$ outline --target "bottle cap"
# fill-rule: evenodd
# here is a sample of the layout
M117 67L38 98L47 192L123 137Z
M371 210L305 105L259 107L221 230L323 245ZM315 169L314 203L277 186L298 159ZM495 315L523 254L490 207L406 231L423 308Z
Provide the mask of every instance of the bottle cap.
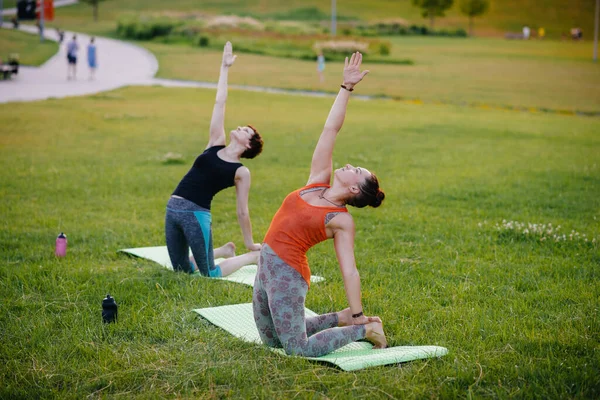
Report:
M66 238L66 235L62 232L61 232L58 237L59 238Z
M116 304L115 300L109 295L111 294L107 294L106 298L104 300L103 298L102 304L105 305L109 305Z

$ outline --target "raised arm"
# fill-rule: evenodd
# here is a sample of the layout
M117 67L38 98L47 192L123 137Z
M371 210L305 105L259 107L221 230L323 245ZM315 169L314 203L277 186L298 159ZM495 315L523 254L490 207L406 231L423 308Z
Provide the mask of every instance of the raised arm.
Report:
M233 64L237 56L232 54L232 46L229 41L225 44L217 89L216 99L211 120L210 129L210 136L207 148L218 145L226 145L226 140L224 126L225 106L227 98L228 74L229 67Z
M335 217L330 223L330 227L334 232L333 236L335 249L343 280L347 299L352 314L357 314L362 313L363 309L361 301L361 287L360 276L356 266L354 251L355 227L351 214L343 213Z
M343 124L345 117L350 94L355 85L359 83L369 71L367 70L361 72L360 67L362 60L362 54L358 52L351 55L350 61L346 56L343 74L343 85L346 89L341 87L331 109L320 137L313 154L309 179L307 184L320 183L330 184L332 166L332 155L337 135Z
M237 203L237 215L244 239L244 243L247 249L252 251L256 250L260 250L261 246L262 245L254 243L253 237L248 204L248 200L251 183L250 170L246 167L240 167L236 172L235 180Z

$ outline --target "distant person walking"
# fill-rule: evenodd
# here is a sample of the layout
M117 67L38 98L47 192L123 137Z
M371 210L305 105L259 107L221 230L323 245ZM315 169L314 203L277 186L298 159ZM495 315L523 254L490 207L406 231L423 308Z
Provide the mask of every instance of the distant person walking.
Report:
M79 46L76 39L76 35L73 35L72 40L67 43L67 59L68 63L67 80L76 79L76 71L77 57L77 53L79 49Z
M522 32L523 30L523 38L524 40L528 40L530 37L531 30L530 29L528 26L524 26Z
M325 62L325 58L322 51L320 51L317 58L317 70L319 77L320 83L324 82L324 76Z
M62 44L64 40L64 36L65 32L61 30L61 29L57 27L56 29L57 37L58 35L59 44Z
M91 36L90 42L87 47L87 55L88 65L90 70L90 74L89 79L94 81L95 77L95 73L97 66L97 49L95 43L95 38Z

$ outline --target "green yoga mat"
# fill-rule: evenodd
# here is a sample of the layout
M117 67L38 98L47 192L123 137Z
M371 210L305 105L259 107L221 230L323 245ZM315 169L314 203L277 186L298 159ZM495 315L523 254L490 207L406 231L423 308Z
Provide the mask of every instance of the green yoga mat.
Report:
M117 251L153 261L167 268L173 270L166 246L156 246L154 247L133 248L127 249L122 249ZM246 265L234 273L222 278L211 278L250 285L248 286L253 286L257 270L257 265ZM322 277L314 275L311 278L311 283L316 283L326 280ZM217 264L224 259L216 259L215 262Z
M437 346L402 346L383 349L373 349L373 345L367 342L360 341L349 344L329 354L319 357L307 357L308 359L326 362L334 364L346 371L352 371L374 366L393 364L415 360L446 355L448 351L446 348ZM235 336L248 342L262 344L253 316L252 303L198 309L193 310L204 318ZM317 314L305 308L306 316L314 316ZM282 349L269 348L275 352L286 355Z

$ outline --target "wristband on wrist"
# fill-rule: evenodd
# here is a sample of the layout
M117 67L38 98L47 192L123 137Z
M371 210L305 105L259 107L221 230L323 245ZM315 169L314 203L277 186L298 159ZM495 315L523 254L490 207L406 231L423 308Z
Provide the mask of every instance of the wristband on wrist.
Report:
M345 86L347 85L342 84L341 87L342 88L351 92L355 89L352 88L349 88Z
M352 318L358 318L364 315L362 310L361 312L360 312L356 314L352 314Z

